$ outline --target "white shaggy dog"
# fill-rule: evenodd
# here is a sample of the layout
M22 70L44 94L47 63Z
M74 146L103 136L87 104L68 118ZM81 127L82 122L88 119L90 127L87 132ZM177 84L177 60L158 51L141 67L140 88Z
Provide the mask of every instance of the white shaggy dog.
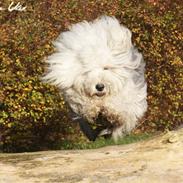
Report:
M77 114L87 121L94 124L99 115L103 116L110 122L111 126L106 126L101 133L111 133L115 140L116 139L124 134L129 133L136 125L138 121L143 115L147 109L146 94L146 83L144 77L144 68L145 64L142 56L132 44L131 39L131 31L124 26L119 24L118 20L113 17L103 16L92 22L88 22L84 21L71 26L69 31L61 33L56 41L54 42L57 52L48 57L47 61L49 65L48 72L44 78L46 80L58 86L74 113ZM89 140L94 140L99 133L93 138ZM91 135L86 132L87 137Z

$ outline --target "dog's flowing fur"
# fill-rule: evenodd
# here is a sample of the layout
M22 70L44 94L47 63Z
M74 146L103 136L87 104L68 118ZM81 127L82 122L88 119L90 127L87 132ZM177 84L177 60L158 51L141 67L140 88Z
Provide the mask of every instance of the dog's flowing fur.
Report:
M144 77L144 68L145 64L142 56L132 44L131 39L131 32L124 26L119 24L118 20L113 17L104 16L92 22L87 22L85 21L71 26L69 31L61 33L58 38L54 43L57 50L54 54L48 57L47 62L49 64L48 71L44 79L58 86L63 94L66 100L74 112L90 122L94 122L100 113L107 118L113 125L112 136L116 139L126 133L129 133L136 125L138 121L143 115L147 109L146 94L146 83ZM105 87L103 91L96 90L96 84L102 83Z

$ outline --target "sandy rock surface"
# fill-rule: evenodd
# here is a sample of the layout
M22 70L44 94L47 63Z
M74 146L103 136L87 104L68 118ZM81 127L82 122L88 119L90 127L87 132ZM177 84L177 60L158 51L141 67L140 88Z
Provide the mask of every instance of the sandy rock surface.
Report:
M31 153L15 154L0 154L0 183L79 183L183 183L183 129L180 130L166 133L166 134L155 137L149 140L128 145L114 146L109 146L104 148L93 150L52 151Z

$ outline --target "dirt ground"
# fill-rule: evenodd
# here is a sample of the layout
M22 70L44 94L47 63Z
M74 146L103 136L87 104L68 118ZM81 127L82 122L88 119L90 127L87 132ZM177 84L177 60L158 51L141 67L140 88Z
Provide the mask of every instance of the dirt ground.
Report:
M40 182L47 183L103 183L148 183L146 182L155 183L179 183L183 182L183 129L179 129L178 131L169 132L152 138L152 139L128 145L110 146L104 148L92 150L49 151L32 153L12 154L0 154L0 183L36 183Z

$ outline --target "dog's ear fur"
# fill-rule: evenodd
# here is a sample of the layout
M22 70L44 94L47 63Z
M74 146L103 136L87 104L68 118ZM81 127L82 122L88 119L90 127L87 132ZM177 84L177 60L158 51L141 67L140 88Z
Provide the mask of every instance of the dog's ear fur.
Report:
M129 50L132 47L131 36L132 35L130 30L126 27L125 26L120 24L118 20L115 17L103 16L96 20L95 24L98 26L102 26L102 30L103 28L105 30L107 39L108 45L111 49L112 50L119 50L123 52L125 52Z
M132 69L138 69L143 62L144 64L143 59L141 53L139 53L137 49L136 50L132 44L132 39L131 41L132 34L130 30L125 26L119 23L119 22L115 17L103 16L98 19L94 21L94 26L100 30L104 30L103 35L106 37L108 46L110 49L113 56L117 59L121 66Z
M54 43L58 51L58 52L55 53L47 58L46 61L49 64L48 69L46 75L42 78L44 82L45 81L58 86L63 90L71 87L76 77L79 73L80 69L81 66L79 65L77 61L75 61L76 57L73 52L72 52L68 50L67 51L62 49L62 45L57 42L57 41Z

